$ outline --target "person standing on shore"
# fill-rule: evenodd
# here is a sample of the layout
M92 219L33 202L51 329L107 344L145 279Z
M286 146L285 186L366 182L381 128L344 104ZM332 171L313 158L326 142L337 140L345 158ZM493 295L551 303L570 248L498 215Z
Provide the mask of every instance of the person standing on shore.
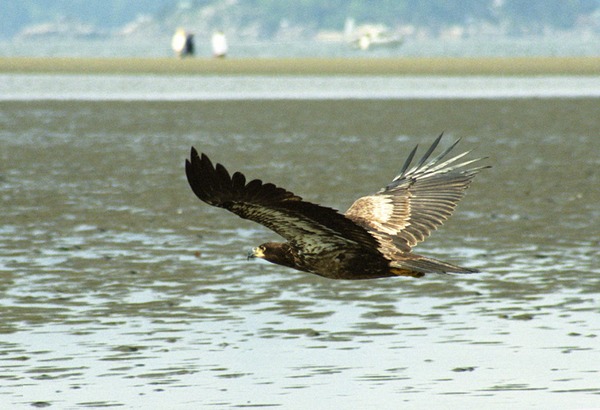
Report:
M172 39L171 46L173 50L179 58L181 58L194 55L194 43L193 34L188 32L181 28L178 28L174 35Z
M228 51L228 44L225 35L222 31L218 30L213 33L211 41L213 54L213 57L218 58L224 58Z

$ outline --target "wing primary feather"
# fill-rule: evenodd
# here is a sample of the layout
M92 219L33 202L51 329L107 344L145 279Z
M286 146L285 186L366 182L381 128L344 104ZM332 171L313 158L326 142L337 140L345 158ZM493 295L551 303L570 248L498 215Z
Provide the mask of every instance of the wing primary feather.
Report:
M439 162L443 158L460 142L460 138L458 139L450 146L440 154L427 163L427 161L433 152L437 147L443 136L442 132L434 141L416 165L409 169L411 163L418 147L418 145L412 150L404 164L399 174L394 178L392 182L404 177L415 174L418 170L423 173ZM462 154L466 156L466 153Z
M427 172L428 173L434 173L440 170L449 171L460 167L456 165L451 167L447 167L451 164L470 153L470 151L466 151L459 154L443 162L439 163L433 161L429 163L427 167L423 169L423 173ZM438 161L444 158L441 156L435 159Z
M410 165L413 159L418 147L418 143L410 153L405 161L399 174L394 180L398 179L399 178L403 175Z
M222 164L218 163L217 164L215 170L221 187L223 188L227 187L227 188L231 189L232 185L230 182L231 178L228 171L227 170Z
M201 162L202 162L197 152L193 146L191 149L190 161L186 160L186 174L189 183L194 193L201 199L206 201L208 197L208 194L201 183L199 183L201 174L199 167Z
M451 166L447 166L468 154L470 151L466 152L458 155L428 170L429 173L442 172L446 173L461 168L478 161L482 160L484 158L478 158L470 160L457 164ZM467 170L470 171L472 170ZM466 172L468 171L463 171Z
M441 133L434 141L430 147L423 156L418 163L415 168L418 169L425 163L431 154L436 148L440 141L443 135L443 133Z
M232 186L234 190L241 190L245 187L246 181L245 176L241 173L239 172L235 172L232 177Z
M459 138L440 154L430 161L429 165L428 163L428 168L436 164L446 156L461 140L461 138ZM461 155L466 155L471 151L467 151Z

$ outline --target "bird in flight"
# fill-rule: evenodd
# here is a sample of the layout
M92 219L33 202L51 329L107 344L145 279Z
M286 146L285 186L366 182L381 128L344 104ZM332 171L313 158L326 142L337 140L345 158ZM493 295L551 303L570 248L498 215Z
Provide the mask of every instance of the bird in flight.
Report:
M224 166L218 163L214 165L205 153L200 155L192 146L190 159L186 161L186 175L192 190L199 199L211 205L227 209L241 217L261 224L285 238L288 242L267 242L253 249L248 258L262 258L273 263L332 279L368 279L398 276L421 277L428 273L472 273L478 271L413 253L412 248L427 237L447 220L477 173L488 166L468 166L485 158L462 160L470 151L445 159L450 151L457 145L457 141L438 155L429 159L441 140L441 134L417 163L411 167L417 146L409 154L399 174L387 185L374 194L358 198L345 213L306 201L286 189L255 179L248 182L242 173L236 172L231 175Z

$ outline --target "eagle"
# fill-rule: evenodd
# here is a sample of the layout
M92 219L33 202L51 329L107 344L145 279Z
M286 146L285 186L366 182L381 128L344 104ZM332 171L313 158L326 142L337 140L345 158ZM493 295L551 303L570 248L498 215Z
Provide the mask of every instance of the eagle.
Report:
M421 277L428 273L472 273L478 271L413 253L412 248L427 237L447 220L477 173L488 166L468 166L485 158L463 160L470 150L446 159L452 149L459 143L459 139L438 155L429 159L442 138L442 133L413 167L412 164L418 145L410 152L398 176L376 193L357 199L344 214L334 209L306 201L290 191L259 179L248 181L240 171L230 174L221 163L214 164L205 153L199 154L192 146L190 159L185 164L187 179L194 194L209 205L227 209L241 217L261 224L285 238L288 242L268 242L252 249L247 258L261 258L276 264L333 279L369 279L398 276Z

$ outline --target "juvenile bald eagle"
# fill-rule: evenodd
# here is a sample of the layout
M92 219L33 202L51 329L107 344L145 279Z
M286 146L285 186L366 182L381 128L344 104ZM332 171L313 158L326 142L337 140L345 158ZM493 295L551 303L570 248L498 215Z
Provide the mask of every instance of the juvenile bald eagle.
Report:
M477 271L412 253L412 248L427 237L449 217L476 174L486 166L465 168L482 158L456 162L470 152L465 152L448 159L444 159L458 141L434 158L427 161L441 139L441 134L414 167L410 167L417 148L412 150L397 177L389 184L374 194L357 199L344 214L330 208L308 202L289 191L257 179L246 182L245 176L237 171L231 176L224 166L217 163L215 167L205 154L200 155L192 146L190 160L186 160L186 175L193 192L203 201L211 205L227 209L241 217L260 223L286 239L284 243L267 242L253 249L249 257L262 258L270 262L333 279L368 279L395 276L421 277L426 273L471 273Z

